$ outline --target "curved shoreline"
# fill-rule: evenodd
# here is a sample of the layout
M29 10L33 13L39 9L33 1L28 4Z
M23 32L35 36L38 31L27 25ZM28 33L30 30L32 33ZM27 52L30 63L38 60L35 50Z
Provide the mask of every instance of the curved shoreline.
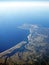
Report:
M23 41L19 43L13 47L1 53L0 54L0 58L5 55L8 54L12 53L15 49L18 49L22 46L26 44L26 41Z

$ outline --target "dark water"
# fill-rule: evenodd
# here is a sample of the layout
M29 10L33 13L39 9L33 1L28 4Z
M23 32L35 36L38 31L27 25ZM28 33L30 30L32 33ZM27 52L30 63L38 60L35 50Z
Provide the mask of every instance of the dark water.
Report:
M27 36L29 33L27 30L17 29L17 27L25 23L26 24L27 23L27 24L35 24L43 27L49 27L49 7L24 7L22 8L22 7L19 7L19 8L18 7L14 9L12 8L12 9L9 8L9 9L7 8L8 10L5 9L5 11L4 10L2 11L2 8L0 12L0 52L4 51L4 50L11 48L11 47L24 40L27 40ZM6 11L6 12L5 11Z
M4 50L8 49L17 44L24 40L27 40L27 35L30 33L26 30L19 29L13 26L14 27L7 28L9 27L3 27L0 31L0 52L4 51Z

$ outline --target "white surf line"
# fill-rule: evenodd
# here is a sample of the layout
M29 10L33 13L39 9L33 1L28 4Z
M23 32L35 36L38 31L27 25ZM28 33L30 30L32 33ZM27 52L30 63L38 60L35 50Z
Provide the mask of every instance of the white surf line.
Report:
M26 45L26 41L23 41L19 43L13 47L7 50L0 53L0 57L2 57L4 55L9 54L16 49L17 49L24 45L25 43Z

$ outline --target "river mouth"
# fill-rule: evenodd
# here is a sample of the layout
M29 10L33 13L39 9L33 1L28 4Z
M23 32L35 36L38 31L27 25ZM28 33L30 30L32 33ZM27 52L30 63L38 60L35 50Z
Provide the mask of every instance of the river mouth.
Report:
M1 45L0 43L0 53L14 46L20 42L23 41L27 41L27 37L29 33L29 31L27 30L19 29L17 28L13 29L15 28L8 30L10 29L8 29L1 32L0 33L1 38L2 37L0 41Z

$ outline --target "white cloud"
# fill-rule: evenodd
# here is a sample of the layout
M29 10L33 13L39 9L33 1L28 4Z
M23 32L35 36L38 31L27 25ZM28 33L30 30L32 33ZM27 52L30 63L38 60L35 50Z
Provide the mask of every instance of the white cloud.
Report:
M29 6L27 7L34 6L49 6L49 2L0 2L0 7L16 7L14 6L19 7L24 7L25 5L25 7Z

